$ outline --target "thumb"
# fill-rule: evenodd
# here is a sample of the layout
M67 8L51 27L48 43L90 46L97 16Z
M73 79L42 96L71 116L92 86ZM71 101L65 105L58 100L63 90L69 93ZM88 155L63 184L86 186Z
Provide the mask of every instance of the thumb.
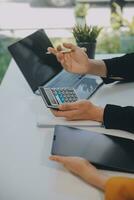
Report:
M58 45L57 47L57 51L61 51L62 49L61 45Z
M47 50L49 52L55 55L56 55L57 51L57 50L51 47L48 47Z
M63 45L64 47L69 49L76 50L76 46L71 43L63 43Z

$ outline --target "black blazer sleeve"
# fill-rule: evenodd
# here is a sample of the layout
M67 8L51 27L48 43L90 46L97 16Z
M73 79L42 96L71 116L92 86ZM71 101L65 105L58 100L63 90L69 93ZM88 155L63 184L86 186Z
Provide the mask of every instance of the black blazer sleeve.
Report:
M104 83L110 83L116 80L112 79L114 77L118 77L122 78L126 81L134 81L134 53L129 53L131 54L127 54L123 56L110 59L104 59L103 61L105 62L107 69L107 78L103 79Z
M104 110L104 114L103 118L104 124L105 127L111 129L119 129L127 131L132 132L134 133L134 107L130 106L124 107L113 105L111 105L107 104ZM112 77L120 77L124 79L126 81L134 81L134 53L130 53L132 54L127 54L121 57L118 57L110 59L105 59L104 61L106 65L107 69L107 78L102 80L105 82L103 83L109 83L113 82Z
M134 107L130 106L124 107L113 105L107 104L104 110L104 117L103 115L104 124L105 128L112 129L118 129L127 131L132 132L134 133Z

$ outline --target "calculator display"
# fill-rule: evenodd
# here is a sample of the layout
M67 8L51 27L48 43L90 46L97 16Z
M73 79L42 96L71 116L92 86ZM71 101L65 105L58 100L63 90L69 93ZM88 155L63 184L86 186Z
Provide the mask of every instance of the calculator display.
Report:
M46 104L47 102L48 107L49 105L50 107L51 103L43 88L40 87L39 90L42 97L45 102Z
M45 88L44 93L46 92L46 94L49 99L52 105L53 104L58 104L58 102L54 96L51 90L50 89L46 89Z

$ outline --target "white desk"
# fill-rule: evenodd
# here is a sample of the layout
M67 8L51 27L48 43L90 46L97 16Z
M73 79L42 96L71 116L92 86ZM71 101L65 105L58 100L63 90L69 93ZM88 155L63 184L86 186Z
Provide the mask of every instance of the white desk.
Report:
M34 108L34 102L36 98L41 98L34 95L22 75L15 63L12 61L1 86L0 87L0 200L53 200L51 199L60 200L98 200L102 199L102 194L96 189L88 185L78 178L69 173L58 164L50 162L48 159L50 152L53 134L53 129L40 129L36 127L36 118ZM103 104L110 102L114 92L118 97L115 103L119 101L124 90L124 97L122 101L124 105L132 104L134 97L134 83L129 83L129 84L114 86L105 86L102 88L93 96L92 101L96 102L100 98ZM110 134L121 135L125 137L132 138L134 139L134 135L126 132L115 130L107 130L100 128L91 128L94 130L101 132L105 132ZM107 93L108 98L103 97ZM129 92L129 99L127 96L127 92ZM104 172L107 173L112 174L112 172ZM122 175L128 175L127 173Z

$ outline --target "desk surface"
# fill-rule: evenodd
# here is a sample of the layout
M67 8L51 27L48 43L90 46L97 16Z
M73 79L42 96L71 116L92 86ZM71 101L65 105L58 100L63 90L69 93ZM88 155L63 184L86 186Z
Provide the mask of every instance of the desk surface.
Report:
M12 61L0 88L0 145L0 200L49 200L53 199L58 200L87 200L91 199L95 200L99 200L103 198L101 193L96 189L90 186L68 172L64 168L58 164L50 161L48 159L50 152L53 134L53 129L40 129L36 127L36 118L35 114L34 103L38 97L34 95L25 80L15 63ZM126 105L133 103L134 92L133 94L132 91L134 87L134 83L129 83L127 84L114 86L110 85L102 88L92 97L92 101L97 102L97 99L101 100L102 104L110 102L114 92L116 97L120 97L120 98L114 102L120 103L120 99L122 99L122 104ZM102 128L90 128L91 130L95 130L99 132L105 132L105 133L117 135L134 139L134 135L130 133L116 130L106 130ZM108 172L104 172L103 173L114 174L118 174L120 173ZM108 98L103 98L105 93ZM122 174L131 176L131 174ZM124 98L121 97L124 93ZM128 92L130 96L128 97Z

